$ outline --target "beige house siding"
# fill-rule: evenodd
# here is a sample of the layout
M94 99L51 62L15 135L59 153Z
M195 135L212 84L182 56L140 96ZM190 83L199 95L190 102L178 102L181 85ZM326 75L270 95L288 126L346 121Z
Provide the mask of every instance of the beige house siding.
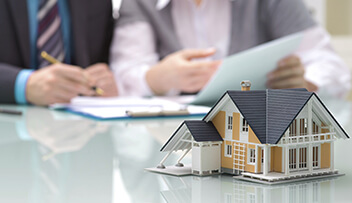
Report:
M272 171L277 172L283 172L282 169L282 148L280 147L272 147L271 150L271 167Z
M233 153L231 157L226 157L224 151L225 153L225 149L226 145L232 145L232 142L230 141L224 141L224 143L221 148L221 167L226 168L232 169L233 167Z
M331 154L330 149L331 151L330 144L331 143L325 143L321 145L321 168L330 168L330 160L331 162L330 158Z
M234 140L238 140L236 141L240 140L240 113L233 113L233 124L232 139Z
M212 119L212 122L215 127L219 133L222 138L225 138L225 131L226 119L226 115L225 111L219 111L217 115Z

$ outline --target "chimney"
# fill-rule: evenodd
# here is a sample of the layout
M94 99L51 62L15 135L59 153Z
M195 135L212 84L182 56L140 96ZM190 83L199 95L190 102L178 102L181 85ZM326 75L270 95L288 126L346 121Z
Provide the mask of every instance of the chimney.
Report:
M241 91L249 91L251 86L251 82L249 80L245 80L241 82Z

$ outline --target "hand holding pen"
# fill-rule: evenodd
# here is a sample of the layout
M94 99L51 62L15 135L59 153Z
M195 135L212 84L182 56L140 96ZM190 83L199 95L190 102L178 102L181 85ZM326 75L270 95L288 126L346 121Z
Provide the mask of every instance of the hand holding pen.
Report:
M38 105L46 106L55 103L68 103L73 98L80 94L87 96L92 96L96 95L96 91L92 90L92 86L91 81L87 80L86 72L80 67L61 63L56 61L52 65L45 67L33 72L28 79L26 89L26 97L27 101L33 104Z
M43 51L41 54L42 58L43 58L52 64L60 64L61 62L56 59L47 53L48 52ZM101 96L102 94L103 96L104 92L101 88L95 86L91 86L91 89L96 92L96 94ZM88 81L89 81L87 74L84 74L84 78Z

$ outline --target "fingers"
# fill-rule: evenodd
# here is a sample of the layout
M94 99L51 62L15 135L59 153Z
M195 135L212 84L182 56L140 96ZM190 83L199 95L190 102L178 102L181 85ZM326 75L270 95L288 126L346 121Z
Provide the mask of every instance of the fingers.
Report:
M55 64L47 68L51 68L55 75L56 75L59 77L67 78L69 80L77 82L83 84L88 84L88 82L86 77L84 74L84 70L77 66L75 66L64 64Z
M278 63L278 68L273 71L267 75L267 86L270 88L276 89L291 88L304 88L306 87L306 83L304 77L305 70L298 57L294 56L290 56L282 60Z
M207 83L211 77L211 75L205 76L207 75L202 75L204 76L197 76L193 77L185 83L183 83L183 86L181 88L182 91L188 93L192 93L200 91Z
M85 71L89 76L92 81L94 81L93 85L103 89L104 93L104 95L98 95L101 96L117 96L118 94L117 88L114 76L110 69L108 65L103 63L99 63L91 66L86 69Z
M83 84L73 82L69 80L61 79L60 81L59 79L58 85L57 83L59 89L62 89L74 96L76 96L80 94L87 96L93 96L95 93L90 86L82 85Z
M268 84L269 87L273 89L281 89L298 88L305 88L305 81L303 77L291 77L284 80L279 80Z
M287 78L299 76L303 77L305 72L304 67L300 65L301 66L295 66L287 68L279 68L268 74L267 77L269 81L283 80Z
M221 61L217 60L219 61L192 61L184 65L184 67L186 70L193 71L201 71L197 69L199 69L204 68L202 69L213 68L218 68L220 66L221 62Z
M105 73L110 71L110 70L107 64L101 63L97 63L99 64L95 64L86 68L85 71L92 75Z
M178 52L182 57L188 60L195 58L202 58L210 56L214 54L215 54L216 50L215 48L210 48L206 49L191 49L183 50L179 52Z
M301 65L301 61L300 60L297 56L293 55L288 57L287 57L279 61L278 65L278 69L284 69L292 67L300 66Z

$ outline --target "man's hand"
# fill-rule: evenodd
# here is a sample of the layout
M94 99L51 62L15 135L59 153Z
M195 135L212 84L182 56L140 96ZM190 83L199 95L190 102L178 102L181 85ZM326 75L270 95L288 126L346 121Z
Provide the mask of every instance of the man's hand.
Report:
M107 64L102 63L98 63L91 66L85 69L85 72L93 82L95 86L101 88L104 92L103 96L110 97L114 96L118 96L118 92L116 83L114 77L113 73L112 73Z
M290 56L288 57L283 59L278 63L278 67L267 75L267 87L269 88L276 89L299 88L305 88L309 91L315 91L317 90L317 86L306 80L305 80L304 76L305 70L300 60L297 56Z
M68 103L74 97L80 94L91 96L95 94L95 93L91 88L89 81L80 67L63 64L56 64L46 67L34 72L29 78L27 84L26 90L26 94L28 102L36 105L40 105L44 106L55 103Z
M198 50L183 50L172 54L168 56L156 65L149 70L146 75L146 79L148 84L155 94L160 95L167 93L169 90L173 89L185 92L191 93L196 92L202 89L217 69L221 62L219 61L192 61L192 59L208 57L212 55L217 51L214 49L200 49Z

